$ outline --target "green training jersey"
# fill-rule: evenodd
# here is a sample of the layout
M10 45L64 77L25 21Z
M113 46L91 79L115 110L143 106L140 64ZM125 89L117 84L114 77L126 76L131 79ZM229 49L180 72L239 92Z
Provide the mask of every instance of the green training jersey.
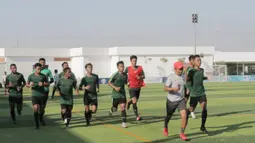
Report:
M71 76L70 78L76 81L77 83L77 80L75 75L72 71ZM61 72L59 75L59 79L63 77L64 77L64 72Z
M8 75L7 74L6 81L6 85L9 85L10 82L12 85L12 87L9 87L9 96L14 97L22 97L22 89L25 84L26 86L26 80L24 78L23 74L22 74L18 72L16 73L12 73Z
M120 87L120 91L116 91L114 88L112 91L112 97L113 99L120 98L126 98L125 84L127 84L127 75L124 71L124 73L122 73L117 72L113 74L110 79L109 82L111 82L114 86L119 87Z
M41 73L45 75L47 79L48 80L53 78L51 70L47 68L43 68L41 71ZM45 92L49 92L49 86L45 87L44 88Z
M191 89L190 96L193 97L197 97L205 95L205 90L203 82L204 78L204 71L201 67L200 69L190 69L190 71L188 73L189 79L191 79Z
M39 86L39 82L46 83L48 83L48 79L47 78L44 74L40 73L39 75L35 75L35 73L31 73L33 74L29 75L27 82L29 83L32 82L34 83L33 87L31 87L32 91L32 96L45 96L45 91L44 87L46 86Z
M60 99L60 103L62 104L73 105L73 89L76 89L76 84L78 83L74 80L70 78L64 78L64 77L60 79L59 80L57 84L57 88L59 91L61 96Z
M82 89L83 86L85 86L89 85L90 87L90 89L86 90L85 89L84 96L87 96L91 98L92 99L97 99L97 89L99 89L99 79L98 75L94 74L90 75L92 76L85 75L87 76L83 77L79 86L79 89Z
M185 87L190 90L191 88L191 80L188 76L190 70L192 70L192 67L188 66L190 67L187 67L186 71L184 71L185 78L184 76L185 80ZM187 78L188 78L188 79L187 80Z

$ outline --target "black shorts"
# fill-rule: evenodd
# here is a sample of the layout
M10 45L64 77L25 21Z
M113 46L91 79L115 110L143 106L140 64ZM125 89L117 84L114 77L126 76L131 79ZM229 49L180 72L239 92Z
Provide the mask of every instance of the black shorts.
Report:
M166 106L167 114L173 114L177 108L178 110L179 111L186 110L186 104L185 99L183 99L180 101L171 102L171 101L167 99Z
M140 96L140 93L141 89L140 88L136 89L131 89L133 88L129 89L129 94L131 99L132 98L136 97L137 99L138 100Z
M72 110L73 109L73 105L63 104L61 104L61 109Z
M194 109L197 105L199 101L200 105L201 103L206 102L207 102L207 100L206 95L202 95L204 96L192 97L190 97L190 107L194 107Z
M10 105L17 104L23 104L23 97L17 97L9 96L9 100L8 98L9 102Z
M43 105L46 106L49 94L49 91L44 93L44 98Z
M84 104L85 105L89 106L87 105L93 105L97 106L98 104L98 100L96 99L92 99L89 97L84 96L83 98Z
M33 105L37 104L41 106L44 105L45 97L43 96L32 96L32 103Z
M115 98L117 99L113 99L112 104L113 107L117 108L119 104L126 103L126 98Z

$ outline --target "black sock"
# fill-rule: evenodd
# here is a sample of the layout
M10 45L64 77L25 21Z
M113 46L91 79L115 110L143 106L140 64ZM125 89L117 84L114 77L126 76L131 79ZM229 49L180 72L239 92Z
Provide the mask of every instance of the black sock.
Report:
M207 118L207 110L203 110L202 113L202 122L201 127L205 127L205 125Z
M187 126L189 118L189 116L191 112L188 108L186 111L186 126Z
M64 119L64 114L65 113L61 112L61 117L63 121Z
M68 113L66 111L64 114L64 119L67 119L68 117Z
M185 129L183 128L181 128L181 133L184 133Z
M121 113L122 118L122 122L126 123L126 110L123 110Z
M138 114L137 103L133 103L133 110L135 114L136 117L140 116Z
M68 118L67 119L67 123L69 126L69 124L71 120L72 114L70 110L67 114Z
M44 110L40 112L40 121L44 121L44 119L43 119L45 111Z
M19 115L21 115L22 107L22 105L17 105L17 111Z
M170 115L165 116L164 121L164 128L168 128L168 124L172 116L172 114Z
M12 120L12 121L16 121L16 118L15 111L13 110L11 111L10 112Z
M39 116L38 118L39 114L37 113L38 112L34 113L34 120L36 124L36 127L39 127Z
M85 118L87 123L89 123L89 113L85 111Z

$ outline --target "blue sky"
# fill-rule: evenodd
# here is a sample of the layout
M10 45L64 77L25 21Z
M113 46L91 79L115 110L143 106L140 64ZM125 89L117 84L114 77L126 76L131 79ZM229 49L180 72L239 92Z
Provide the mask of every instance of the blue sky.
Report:
M0 0L0 48L7 48L16 47L18 39L19 47L38 48L53 48L92 47L127 46L190 46L194 45L194 30L191 21L191 17L192 13L199 13L199 22L197 25L197 46L215 46L217 50L224 51L255 51L255 27L255 8L255 0Z

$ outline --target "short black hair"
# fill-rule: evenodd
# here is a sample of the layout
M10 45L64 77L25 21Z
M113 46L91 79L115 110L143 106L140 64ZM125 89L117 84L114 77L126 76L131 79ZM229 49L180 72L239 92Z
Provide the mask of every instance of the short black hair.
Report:
M58 73L58 70L56 69L55 68L54 73Z
M194 59L194 55L190 55L188 59L190 60L188 61L190 61Z
M194 55L193 59L194 58L195 59L196 58L200 58L200 55Z
M16 64L12 63L10 66L10 67L15 66L16 68Z
M34 65L35 69L37 67L41 67L43 66L39 63L35 63Z
M45 58L40 58L39 61L46 61Z
M124 66L124 62L122 61L118 61L117 63L117 67L121 64L123 64Z
M136 55L132 55L131 57L130 55L130 60L135 59L137 60L137 56Z
M62 65L63 68L64 64L68 64L68 62L63 62Z
M71 68L67 67L63 69L64 74L65 73L69 70L71 71Z
M86 69L89 65L90 66L93 68L93 65L91 63L87 63L85 66Z

